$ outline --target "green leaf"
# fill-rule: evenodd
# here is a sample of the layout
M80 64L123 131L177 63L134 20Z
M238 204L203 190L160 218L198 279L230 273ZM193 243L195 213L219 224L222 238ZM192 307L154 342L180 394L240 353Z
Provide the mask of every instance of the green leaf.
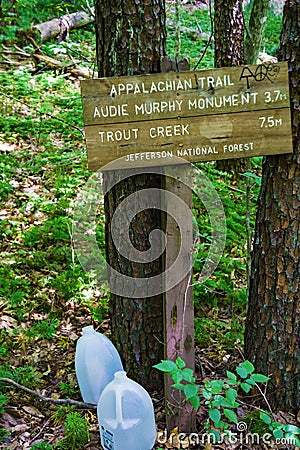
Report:
M184 386L184 393L187 400L188 400L193 397L197 395L199 391L200 387L198 385L192 384L188 384Z
M195 382L195 377L193 376L194 374L193 370L189 368L184 368L181 373L182 375L182 379L184 380L192 383Z
M250 380L255 381L257 383L262 383L266 382L271 379L270 378L264 375L260 374L252 374L250 378Z
M209 415L210 419L214 422L215 426L218 427L218 423L220 422L221 418L221 414L219 410L219 409L214 408L210 408L209 411Z
M226 383L228 385L236 386L237 385L237 381L231 380L227 380Z
M209 433L211 435L215 438L215 442L217 443L221 441L221 437L219 433L217 432L219 431L214 430L210 430Z
M277 439L282 439L284 435L284 433L283 433L282 429L276 428L278 429L274 429L273 432L273 436Z
M284 430L287 432L295 434L300 434L300 428L294 425L290 424L284 426Z
M236 424L238 423L238 419L237 414L233 411L229 409L224 409L223 411L225 416L232 422Z
M226 372L228 379L229 379L236 382L237 380L237 378L235 374L229 371L226 371Z
M247 360L243 362L239 365L242 367L247 370L248 374L250 374L254 372L255 368L254 365L249 361Z
M268 425L270 425L272 421L270 416L267 414L263 412L260 412L260 419L265 423Z
M296 446L297 448L300 447L299 442L300 444L300 440L298 436L293 434L294 433L286 433L285 432L284 437L286 444L290 444Z
M218 428L224 430L228 429L230 426L228 423L221 420L218 424Z
M178 383L176 383L172 385L172 387L178 390L184 390L185 385Z
M239 406L239 403L235 402L233 403L229 401L222 396L220 395L216 395L211 403L212 406L215 407L219 407L219 406L227 408L235 408Z
M224 382L220 380L214 380L209 383L210 385L212 395L213 394L218 394L222 392L224 386Z
M285 426L286 425L278 422L272 422L272 424L271 424L274 430L275 429L281 429L283 430Z
M198 395L190 398L189 397L189 401L191 405L192 405L195 410L196 411L197 411L200 405L200 399Z
M179 356L176 360L176 364L179 369L183 369L186 365L186 364Z
M236 390L231 388L230 388L226 390L226 399L233 405L234 405L238 394Z
M219 395L215 395L213 400L212 402L212 406L215 407L223 406L223 404L222 404L224 400L225 400L223 396ZM226 406L228 406L227 404Z
M178 368L174 361L166 360L162 360L161 363L159 363L153 366L155 368L163 372L169 373L170 374L178 371Z
M248 372L244 367L240 366L239 365L236 369L237 374L242 378L245 379L248 377Z
M205 399L210 400L212 396L211 392L209 391L205 388L203 388L202 391L202 395Z
M232 403L225 399L223 399L221 403L221 406L224 408L236 408L241 405L237 402Z
M211 387L221 388L222 389L224 385L224 381L220 380L214 380L208 383L212 386Z
M179 372L175 372L171 373L172 378L175 384L176 384L180 383L183 379L183 377L181 371L177 371Z
M215 386L216 387L212 387L211 392L211 394L216 395L222 393L223 389L219 387Z
M247 383L249 382L243 382L245 383L241 383L241 385L240 385L243 390L245 393L249 393L249 392L252 388L253 387L249 384Z

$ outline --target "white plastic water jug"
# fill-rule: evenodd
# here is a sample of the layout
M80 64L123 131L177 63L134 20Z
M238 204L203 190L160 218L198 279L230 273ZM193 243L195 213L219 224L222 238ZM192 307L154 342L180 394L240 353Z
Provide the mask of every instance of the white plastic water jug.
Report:
M140 385L127 377L125 371L120 371L115 373L113 381L110 382L103 391L99 399L97 410L101 441L101 444L105 450L152 450L156 439L156 430L153 405L150 397L146 390Z
M88 403L97 404L101 393L107 384L113 380L115 371L123 370L122 362L119 355L113 343L104 335L95 331L92 326L87 326L82 329L82 336L77 340L75 359L75 367L77 379L83 400Z

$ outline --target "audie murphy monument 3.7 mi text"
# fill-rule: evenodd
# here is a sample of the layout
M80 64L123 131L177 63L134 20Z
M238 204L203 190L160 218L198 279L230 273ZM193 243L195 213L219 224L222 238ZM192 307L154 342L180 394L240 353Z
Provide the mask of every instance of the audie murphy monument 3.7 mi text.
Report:
M163 73L157 74L87 80L81 82L82 99L89 166L89 170L96 170L119 158L118 167L123 168L178 163L178 157L194 162L233 158L239 158L292 152L289 88L287 63L272 63L259 65L195 71Z

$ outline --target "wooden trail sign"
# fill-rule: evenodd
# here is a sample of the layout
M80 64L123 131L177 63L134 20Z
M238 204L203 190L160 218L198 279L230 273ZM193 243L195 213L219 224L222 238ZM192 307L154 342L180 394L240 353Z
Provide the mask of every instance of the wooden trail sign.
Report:
M288 72L286 62L196 71L177 72L86 80L81 81L82 99L89 166L89 170L96 170L119 158L120 169L145 166L178 163L174 157L180 157L191 162L207 161L231 158L239 158L292 152L291 125Z

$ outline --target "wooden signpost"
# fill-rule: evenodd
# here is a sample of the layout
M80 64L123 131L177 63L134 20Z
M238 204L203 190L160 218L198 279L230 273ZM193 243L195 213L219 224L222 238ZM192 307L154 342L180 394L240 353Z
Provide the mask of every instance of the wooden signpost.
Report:
M96 170L121 157L120 168L165 165L176 163L174 156L193 162L285 153L292 152L289 90L287 62L240 67L234 67L201 71L177 72L91 80L84 80L81 84L85 129L90 170Z
M198 71L190 71L87 80L81 82L82 98L89 170L106 170L106 164L114 161L114 169L179 164L177 163L208 161L231 158L241 158L292 152L290 105L287 63L274 63L255 66L235 67ZM173 360L182 348L188 367L194 367L193 332L193 301L189 274L179 284L166 293L164 310L166 358ZM194 431L194 417L191 411L182 407L181 394L173 390L170 383L166 383L167 426L169 430L177 424L181 431ZM180 198L191 208L191 193L184 183L184 172L174 165L174 180L166 179L166 189ZM166 264L176 258L180 244L180 234L170 219L165 226L169 242L166 248ZM185 225L192 246L192 223Z

